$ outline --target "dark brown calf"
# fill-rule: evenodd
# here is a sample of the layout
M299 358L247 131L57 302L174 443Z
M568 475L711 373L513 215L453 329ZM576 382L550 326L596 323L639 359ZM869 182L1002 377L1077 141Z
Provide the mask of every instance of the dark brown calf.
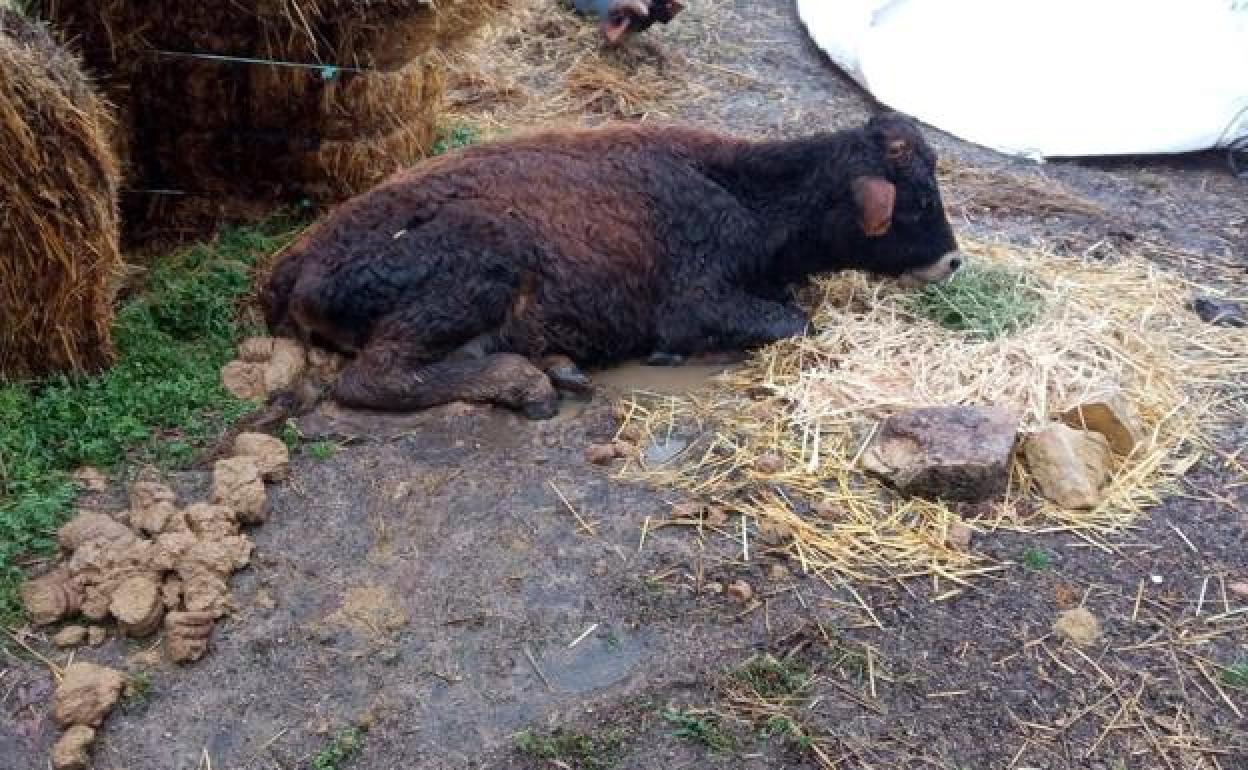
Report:
M555 411L556 391L536 361L563 360L551 370L561 382L584 384L575 365L600 364L640 355L674 358L700 352L751 348L804 332L808 322L788 290L817 272L858 269L920 282L943 279L961 264L935 181L935 156L909 119L886 114L857 129L791 141L753 142L689 128L634 126L540 134L476 147L425 163L336 209L296 244L275 270L262 296L271 328L356 355L337 383L335 396L345 404L406 411L456 400L494 401L543 418Z

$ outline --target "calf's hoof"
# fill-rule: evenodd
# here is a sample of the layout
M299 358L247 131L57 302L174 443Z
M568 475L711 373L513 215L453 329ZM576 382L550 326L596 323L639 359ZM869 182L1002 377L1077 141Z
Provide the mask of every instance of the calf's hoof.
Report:
M664 367L670 367L681 366L685 361L684 355L661 352L654 352L649 355L645 362L647 366Z
M558 402L557 395L553 393L549 396L534 400L527 401L521 405L521 413L527 418L531 420L545 420L553 418L558 413Z
M566 391L574 395L585 396L592 394L593 388L591 381L578 367L572 367L552 369L546 372L552 383L557 389Z
M593 386L589 377L570 359L560 354L543 359L542 368L552 384L558 389L577 395L592 395Z

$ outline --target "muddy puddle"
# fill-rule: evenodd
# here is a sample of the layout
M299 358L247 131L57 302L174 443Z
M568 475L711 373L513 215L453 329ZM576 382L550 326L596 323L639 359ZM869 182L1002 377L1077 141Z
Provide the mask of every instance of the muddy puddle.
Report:
M591 372L591 378L596 386L621 394L641 392L669 395L680 395L709 387L717 376L738 368L740 364L728 362L692 362L677 366L648 366L643 362L631 361L612 368Z

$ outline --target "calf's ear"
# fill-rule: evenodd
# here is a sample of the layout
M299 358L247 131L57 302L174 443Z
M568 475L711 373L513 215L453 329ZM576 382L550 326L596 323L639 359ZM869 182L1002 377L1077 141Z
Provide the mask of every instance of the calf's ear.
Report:
M892 183L880 177L864 176L853 180L852 189L859 216L859 222L864 234L870 237L878 237L887 234L891 227L897 190Z

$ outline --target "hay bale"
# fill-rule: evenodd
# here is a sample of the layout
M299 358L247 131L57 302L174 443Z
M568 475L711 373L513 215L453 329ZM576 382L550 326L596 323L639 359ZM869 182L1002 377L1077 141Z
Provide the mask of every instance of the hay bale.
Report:
M393 71L342 71L327 79L320 70L285 67L257 66L239 68L238 64L206 60L184 60L161 62L146 68L139 104L143 112L166 115L160 126L171 133L215 131L276 131L344 140L356 137L389 133L409 123L430 119L429 100L439 92L425 93L427 65L418 58Z
M170 3L160 0L39 0L38 8L82 48L88 63L102 75L110 96L122 109L131 175L125 208L131 237L151 232L144 220L128 220L131 213L183 211L197 219L218 206L170 199L230 195L252 200L333 202L363 189L429 153L444 92L438 54L461 43L512 0L240 0L228 4Z
M5 214L0 217L0 377L10 379L37 377L56 372L92 372L107 366L113 357L110 334L112 305L123 265L119 250L118 191L120 170L110 143L111 124L105 103L89 85L76 58L56 44L45 28L11 11L0 9L0 147L0 196Z
M385 70L396 69L418 55L460 44L510 4L511 0L285 0L255 0L226 3L171 3L166 0L41 0L35 4L39 12L79 38L89 64L107 72L125 71L142 58L162 52L197 53L263 58Z
M442 102L443 82L438 66L426 62L409 74L409 82L419 79L418 100L407 106L412 112L409 121L378 121L380 132L361 133L347 139L336 139L328 132L289 133L281 130L247 129L210 132L173 132L147 136L150 154L149 178L161 185L171 185L194 179L194 192L202 194L252 196L285 199L304 196L318 201L340 200L367 189L395 171L413 163L425 156L434 143L437 114Z

